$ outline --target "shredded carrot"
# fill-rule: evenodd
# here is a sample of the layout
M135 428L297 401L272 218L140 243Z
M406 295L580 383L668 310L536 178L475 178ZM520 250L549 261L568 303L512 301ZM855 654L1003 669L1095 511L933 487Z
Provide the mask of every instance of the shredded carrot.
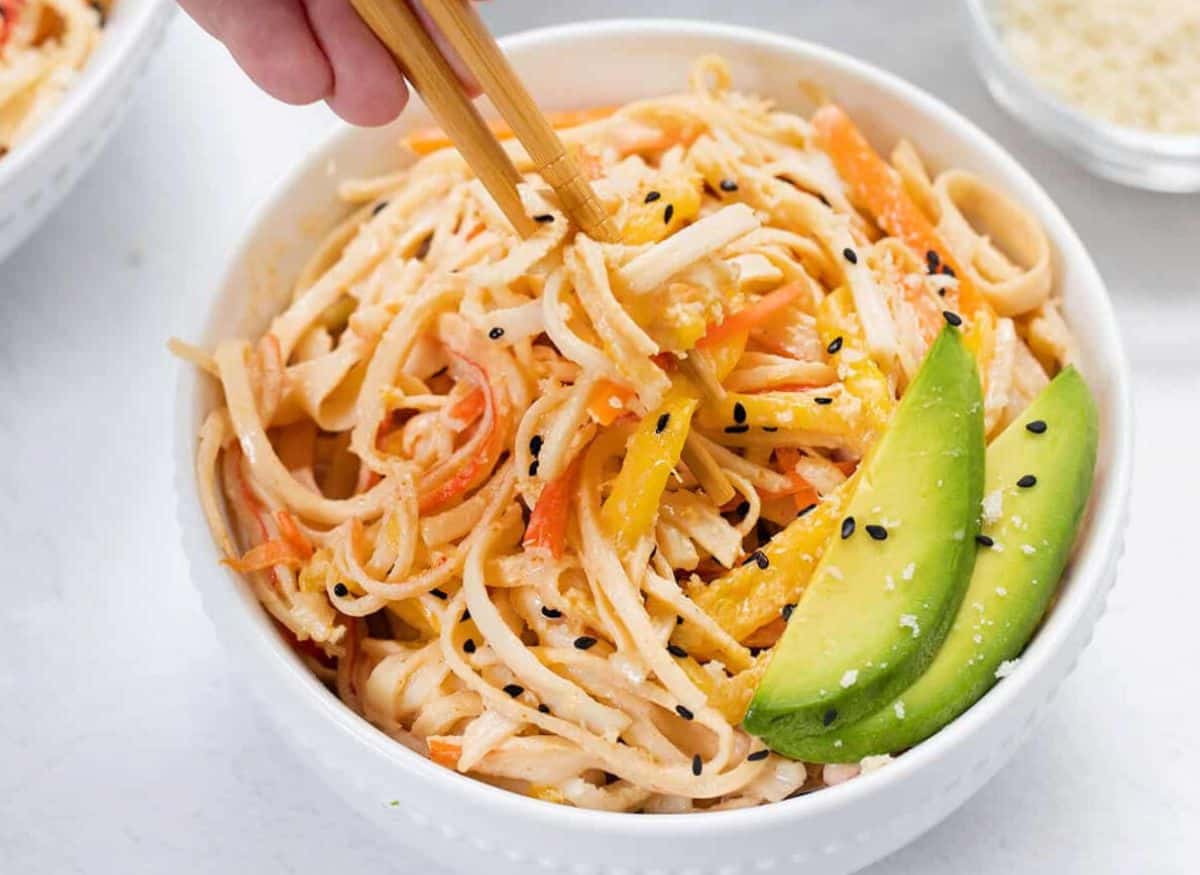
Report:
M295 549L302 559L307 560L313 556L314 547L310 540L299 528L292 514L285 510L281 510L276 513L276 517L283 539Z
M577 457L566 470L544 487L532 511L523 542L525 548L539 548L548 550L554 558L561 558L564 551L570 504L579 470L581 457Z
M240 559L223 559L224 564L237 571L243 573L259 571L279 565L299 565L304 561L294 545L283 539L266 541L248 550Z
M936 253L939 268L948 267L958 279L958 307L963 314L970 314L991 308L973 285L947 245L910 197L893 171L871 146L846 113L837 105L826 105L814 115L812 121L818 144L831 158L839 174L848 184L852 200L867 209L886 232L899 238L922 259L930 258L927 253Z
M858 461L838 461L833 464L848 477L855 473L858 467L859 463Z
M556 129L565 129L608 117L616 111L617 106L605 106L588 109L560 111L545 113L551 126ZM440 127L433 126L416 130L403 140L404 144L418 155L423 156L453 145L450 139ZM513 138L514 134L510 126L500 118L487 123L494 136L501 140Z
M773 291L746 307L726 317L721 323L710 326L704 337L697 343L698 347L710 346L737 334L748 332L791 304L805 292L804 287L798 283L790 283Z
M773 646L778 640L786 629L786 621L781 618L777 618L756 630L742 642L746 647L764 648Z
M598 381L592 391L587 407L590 414L600 425L606 426L610 425L624 413L626 406L636 395L636 391L625 385L614 382L610 380L603 379Z
M427 739L430 759L442 766L453 769L457 768L462 749L459 743L432 736Z
M448 416L460 424L464 428L476 420L486 408L486 397L483 390L477 387L469 392L452 405L448 411Z

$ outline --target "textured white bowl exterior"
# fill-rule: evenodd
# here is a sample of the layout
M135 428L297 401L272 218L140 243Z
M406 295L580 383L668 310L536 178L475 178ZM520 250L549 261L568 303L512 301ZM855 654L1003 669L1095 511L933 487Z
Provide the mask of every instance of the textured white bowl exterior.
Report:
M943 104L893 76L819 46L757 31L682 21L612 21L541 30L506 40L510 56L544 107L563 108L614 103L682 88L691 59L715 51L730 60L737 88L773 96L785 107L805 108L796 85L802 80L818 81L885 145L907 135L936 168L953 164L976 171L1007 190L1041 219L1053 244L1067 315L1081 342L1084 371L1101 404L1102 452L1087 527L1058 603L1015 671L952 725L878 772L814 794L761 808L690 816L632 815L590 812L538 802L461 777L408 751L347 710L310 675L279 638L241 581L220 566L199 507L193 475L195 435L217 396L212 381L181 368L177 431L179 516L192 575L224 646L291 746L378 829L459 870L528 875L531 870L589 875L730 875L771 871L834 875L851 872L902 846L945 817L1002 767L1033 727L1089 640L1116 574L1129 502L1132 424L1126 361L1103 282L1078 238L1040 187L993 141ZM413 110L392 130L342 130L291 174L250 226L244 245L231 261L224 284L195 320L204 342L260 331L287 295L289 281L316 240L314 227L327 228L341 212L333 196L340 174L384 169L393 160L398 130L428 121L421 110Z
M118 0L95 51L62 100L27 140L0 161L0 261L4 260L43 221L90 166L124 114L162 36L174 4L167 0Z

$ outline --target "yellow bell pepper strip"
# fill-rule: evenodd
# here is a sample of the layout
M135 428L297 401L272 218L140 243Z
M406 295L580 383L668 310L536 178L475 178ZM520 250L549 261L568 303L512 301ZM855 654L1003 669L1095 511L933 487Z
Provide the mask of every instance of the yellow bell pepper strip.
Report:
M821 341L827 350L837 349L829 355L847 391L862 403L861 412L865 443L869 443L870 436L880 434L887 422L896 403L888 380L868 353L861 324L854 310L850 289L842 286L826 297L817 308L817 326Z
M716 709L732 724L740 723L769 660L768 655L764 654L758 657L751 666L731 676L719 676L711 673L692 658L680 660L679 664L692 682L703 691L709 704Z
M661 498L671 473L678 464L698 401L693 397L673 393L661 407L644 418L632 434L624 461L601 511L602 522L615 539L621 551L630 551L655 523Z
M816 507L794 520L763 548L751 554L741 566L708 583L696 580L688 585L688 596L734 638L743 642L757 630L780 616L786 605L796 603L803 594L814 568L841 521L843 510L852 492L855 478L851 478L819 502ZM699 631L685 624L675 632L675 640L692 655L712 656L712 646Z
M642 195L630 200L628 210L621 227L621 239L624 244L636 245L659 242L679 230L697 217L701 206L703 181L699 176L682 177L677 174L665 177ZM650 197L651 193L657 193L658 197Z
M765 428L796 431L840 439L832 443L857 445L864 429L861 399L846 391L831 391L816 390L804 392L776 391L753 394L728 392L722 402L707 401L697 415L697 425L720 434L721 439Z

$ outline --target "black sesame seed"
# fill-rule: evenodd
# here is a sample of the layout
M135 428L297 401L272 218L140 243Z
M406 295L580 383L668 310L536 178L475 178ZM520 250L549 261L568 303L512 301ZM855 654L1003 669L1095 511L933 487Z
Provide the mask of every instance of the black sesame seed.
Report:
M816 503L812 503L799 510L797 514L797 518L804 517L815 509L816 509L817 505Z
M956 274L954 270L948 265L942 265L940 272L943 274L952 278L956 278Z
M429 593L440 600L446 600L448 597L447 593L439 588L432 589Z
M531 454L536 457L540 452L544 444L544 439L539 435L535 435L530 439L529 449Z
M818 396L814 398L814 402L819 405L829 405L833 403L833 398L826 396Z
M781 617L785 622L789 620L793 613L796 607L796 603L786 603L781 610Z
M845 248L842 253L845 259L852 264L857 264L858 260L858 256L854 250L850 248Z
M761 654L763 648L757 647L749 647L749 653L752 658L755 658Z
M655 190L651 190L645 195L644 203L649 204L655 202L661 198L661 193Z
M691 768L693 775L700 776L703 768L703 762L700 754L695 754L692 759Z
M754 752L748 755L747 760L756 762L764 760L769 757L770 751L766 749L762 749Z
M467 638L463 643L462 647L465 653L470 654L475 653L477 648L475 643L472 638Z
M677 625L682 625L684 621L681 615L677 615L675 619L676 626Z
M724 432L728 434L741 434L749 432L749 426L744 424L739 425L732 425L724 428Z
M983 534L978 534L975 538L976 542L981 546L988 547L994 546L994 539L987 535Z
M1025 429L1034 434L1042 434L1046 432L1048 427L1046 422L1043 420L1033 420L1026 424Z
M550 714L550 709L547 705L543 704L539 704L537 708L538 711L543 714Z
M828 709L823 716L822 721L824 726L830 726L837 718L838 714L837 709Z
M719 184L719 186L722 191L731 193L738 191L739 185L734 179L725 178Z
M940 265L940 258L937 252L931 249L926 252L925 257L928 270L929 273L936 273Z
M753 559L758 566L760 570L766 570L770 564L769 559L763 551L757 549L752 555Z
M750 503L747 501L742 501L735 509L736 514L743 517L749 513L750 507Z
M655 430L656 434L660 434L664 432L668 426L670 419L670 412L661 414L656 423Z
M539 467L539 460L535 459L530 464L528 470L528 474L531 478L537 475Z
M554 222L554 216L551 214L540 214L533 217L535 222L541 224L545 224Z
M938 296L941 297L945 297L946 293L946 289L944 288L939 288L937 291Z
M675 709L676 713L685 720L690 721L694 719L694 713L686 707L682 705L677 705Z
M874 524L868 524L865 528L870 537L875 540L880 541L886 540L888 536L887 530L882 526Z
M763 426L762 429L764 432L771 433L775 433L780 429L776 426Z
M574 640L574 647L579 650L585 651L594 646L597 642L596 638L589 636L580 636Z
M837 353L842 349L844 341L843 336L838 336L829 343L827 347L827 352L829 355L833 355Z
M671 222L674 215L674 204L668 204L664 211L663 218L664 224L668 224Z
M848 516L843 521L841 525L840 534L842 539L847 539L855 532L856 522L853 516Z
M1035 476L1031 474L1028 474L1021 477L1017 482L1017 486L1021 488L1031 488L1036 484L1037 480Z
M962 318L956 313L948 310L943 312L943 316L946 322L952 326L958 327L962 325Z
M560 619L563 615L562 611L548 606L542 606L541 611L543 616L549 619Z
M490 329L488 333L489 338L493 340L497 340L504 336L505 332L503 328L497 326Z
M741 402L736 402L733 408L733 416L735 423L741 424L746 422L747 417L747 412L744 406Z
M515 698L521 695L524 691L524 687L514 683L513 684L509 684L503 687L503 691L511 697Z
M683 648L673 643L668 645L667 650L673 656L677 658L688 658L688 652Z
M386 200L380 202L373 208L372 213L372 217L377 216L381 212L387 207L389 202Z
M334 588L334 594L338 597L342 598L346 597L349 593L348 587L344 583L338 582Z

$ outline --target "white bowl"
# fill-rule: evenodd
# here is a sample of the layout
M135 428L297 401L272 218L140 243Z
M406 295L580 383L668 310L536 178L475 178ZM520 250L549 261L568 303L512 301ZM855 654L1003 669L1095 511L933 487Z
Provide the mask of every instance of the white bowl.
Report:
M1101 404L1101 455L1088 524L1059 601L1015 671L951 726L879 771L814 794L755 809L681 816L600 813L553 805L506 792L453 773L403 748L346 708L309 673L278 636L242 581L221 566L200 509L194 479L195 435L218 395L211 380L182 368L177 426L179 514L191 572L223 645L291 746L382 831L464 871L606 873L725 873L785 871L801 864L809 875L852 872L909 842L960 805L1011 757L1083 650L1115 577L1128 510L1132 441L1128 370L1104 284L1076 235L1039 185L996 143L946 106L888 73L819 46L758 31L693 22L640 20L596 22L536 31L506 40L508 53L545 108L611 104L683 88L690 61L714 51L730 60L737 88L772 96L785 106L798 104L797 82L817 79L858 119L881 145L907 135L935 167L954 165L978 172L1009 192L1041 219L1052 242L1068 319L1082 342L1084 371ZM327 228L342 214L334 195L339 175L384 170L394 159L399 130L429 121L422 111L412 110L391 130L341 130L292 173L255 218L215 297L194 324L202 342L262 331L316 239L314 227Z
M26 139L0 161L0 262L38 227L90 165L121 119L161 37L174 4L167 0L117 0L95 50L59 104Z

